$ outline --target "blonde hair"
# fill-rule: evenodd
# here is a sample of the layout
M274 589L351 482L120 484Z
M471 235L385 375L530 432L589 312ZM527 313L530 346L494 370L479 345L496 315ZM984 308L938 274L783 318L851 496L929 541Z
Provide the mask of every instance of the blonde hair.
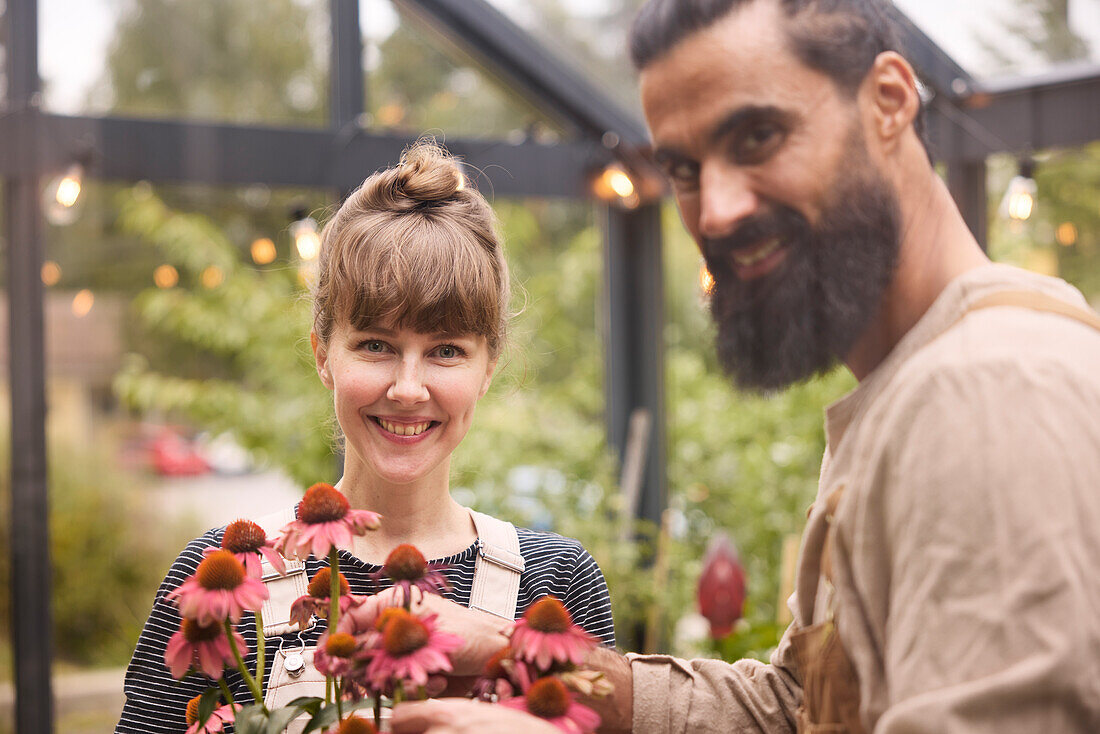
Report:
M343 204L322 230L318 281L314 292L313 329L321 343L327 344L338 322L347 322L359 331L380 325L410 328L421 333L474 334L485 336L492 357L498 356L505 336L510 294L509 275L492 210L482 195L467 185L457 161L433 140L421 140L405 151L398 165L371 175Z

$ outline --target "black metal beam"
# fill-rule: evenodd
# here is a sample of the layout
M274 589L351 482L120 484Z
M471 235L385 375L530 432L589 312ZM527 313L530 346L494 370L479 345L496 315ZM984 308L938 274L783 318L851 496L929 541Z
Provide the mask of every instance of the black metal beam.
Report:
M987 249L988 245L987 167L984 159L974 161L946 161L948 187L968 227L983 250Z
M650 429L644 449L640 490L635 515L660 527L661 515L667 505L666 442L664 399L664 303L660 208L658 202L630 211L609 207L605 209L604 287L603 298L605 418L610 445L622 459L627 448L631 419L638 409L647 412Z
M12 643L15 677L15 731L48 733L53 731L53 703L51 683L52 644L51 581L48 517L43 285L40 278L43 242L38 173L34 158L40 88L38 65L37 0L8 0L7 12L8 109L19 111L18 122L3 139L7 148L24 149L28 170L4 178L5 227L8 275L11 420L11 514L11 572Z
M536 42L533 38L485 0L394 0L399 7L423 19L467 52L488 70L514 89L525 94L532 103L552 116L563 118L588 137L599 141L606 132L615 133L618 141L634 146L648 142L648 133L636 116L618 107L574 68Z
M973 99L970 106L961 108L947 103L932 106L929 112L929 121L945 149L944 156L950 159L976 161L998 152L1022 152L1047 148L1078 146L1100 138L1100 68L1092 67L1072 75L1052 76L1032 84L999 87L996 93L981 95ZM965 133L959 137L947 131L955 127Z
M35 171L61 171L88 147L93 153L88 175L101 179L226 185L260 183L276 186L327 188L344 191L356 187L368 174L397 160L404 148L414 141L414 137L325 130L304 130L114 118L97 118L42 115L37 118L37 145L0 145L0 176L26 175ZM611 156L600 144L591 142L548 144L454 139L446 141L448 149L466 162L468 174L481 191L506 196L587 197L591 171ZM22 124L20 113L0 118L0 140L4 140ZM37 161L30 162L27 148L37 149Z
M330 92L330 122L332 128L339 130L348 125L356 125L364 109L365 86L362 65L362 36L359 25L359 0L330 0L331 51Z

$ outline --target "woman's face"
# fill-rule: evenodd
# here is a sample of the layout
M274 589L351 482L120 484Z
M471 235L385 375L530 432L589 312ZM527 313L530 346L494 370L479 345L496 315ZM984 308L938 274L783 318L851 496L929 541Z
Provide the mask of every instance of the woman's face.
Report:
M323 383L334 392L335 415L346 438L345 475L357 469L390 483L403 484L437 476L445 481L449 467L449 457L465 435L471 423L476 403L489 387L495 365L484 337L475 335L454 336L421 333L409 329L378 326L361 332L344 323L336 328L326 347L312 338L318 371Z

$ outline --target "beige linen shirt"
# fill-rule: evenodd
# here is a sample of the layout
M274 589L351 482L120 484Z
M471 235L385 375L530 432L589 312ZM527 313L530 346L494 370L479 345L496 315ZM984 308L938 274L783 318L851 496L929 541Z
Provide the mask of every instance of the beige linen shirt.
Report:
M632 656L635 732L793 732L802 689L789 642L791 632L835 613L837 628L859 678L863 726L875 734L979 732L1046 734L1100 732L1100 332L1067 317L1015 307L998 307L966 313L969 304L995 291L1034 290L1083 307L1083 296L1065 283L1000 264L972 270L951 283L881 365L852 392L826 411L827 447L816 501L803 538L792 608L794 621L767 665L752 661L679 660L665 656ZM843 485L845 490L835 518L834 583L818 583L820 547L825 536L824 498Z

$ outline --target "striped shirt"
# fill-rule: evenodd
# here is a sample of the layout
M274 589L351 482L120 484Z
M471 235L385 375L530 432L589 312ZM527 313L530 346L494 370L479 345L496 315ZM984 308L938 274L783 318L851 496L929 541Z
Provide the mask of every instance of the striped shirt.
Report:
M213 684L204 675L192 674L177 682L170 676L163 658L168 639L179 629L181 620L175 604L164 597L193 575L207 548L219 547L224 529L219 527L190 542L174 562L156 594L153 607L137 643L125 680L126 701L115 734L181 733L186 730L184 715L187 702ZM526 566L520 580L516 612L517 619L535 601L548 593L560 598L578 625L609 647L615 646L610 600L605 580L596 562L578 541L550 533L517 528L520 550ZM455 555L435 561L448 567L444 572L452 588L443 596L468 607L477 552L476 544ZM352 594L373 594L392 585L387 578L378 583L370 577L381 568L340 551L340 572L347 578ZM239 627L251 653L245 659L250 669L255 670L256 629L253 616L246 613ZM267 669L281 643L287 651L299 648L296 632L282 637L267 638L265 656ZM251 703L252 697L236 668L226 672L226 681L238 703ZM306 645L314 645L326 626L323 620L301 636ZM305 563L310 578L328 564L311 556Z

